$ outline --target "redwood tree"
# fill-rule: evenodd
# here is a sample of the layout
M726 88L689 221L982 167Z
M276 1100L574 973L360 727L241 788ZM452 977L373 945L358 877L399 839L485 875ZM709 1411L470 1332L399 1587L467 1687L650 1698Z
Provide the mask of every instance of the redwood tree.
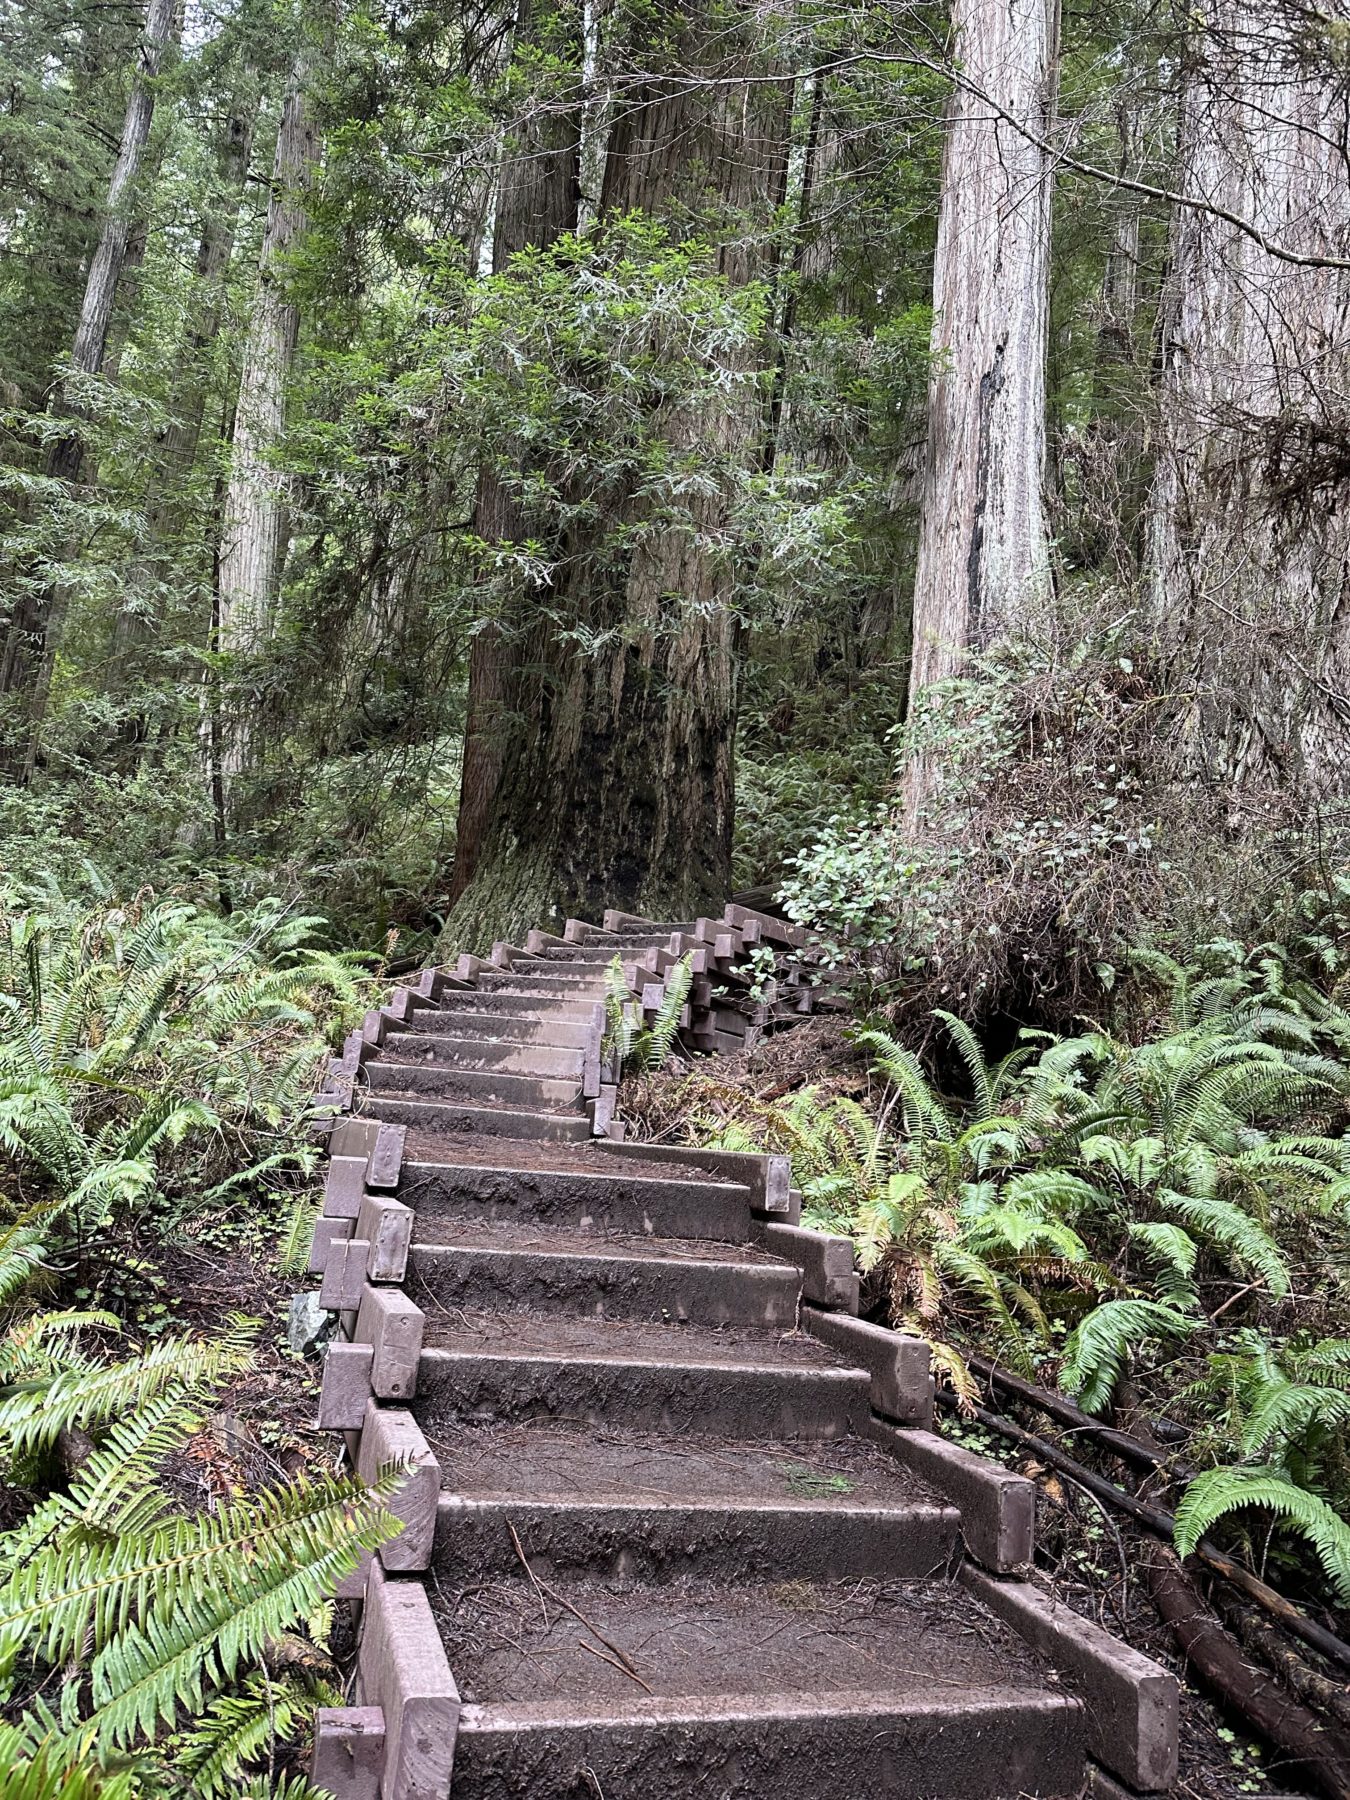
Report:
M1345 485L1350 453L1350 273L1335 264L1350 259L1350 179L1344 158L1347 82L1338 40L1346 27L1290 7L1267 8L1219 0L1192 45L1183 100L1178 187L1194 204L1175 209L1166 309L1159 452L1151 506L1149 575L1157 635L1175 693L1185 698L1185 743L1192 767L1236 784L1300 778L1340 789L1350 740L1350 514Z
M567 79L534 95L531 106L509 135L504 149L497 190L492 257L493 273L501 273L517 253L528 248L546 249L577 227L580 199L581 105ZM496 619L487 619L474 637L470 651L468 696L451 897L456 901L476 873L496 798L514 703L515 644ZM492 460L480 469L474 509L474 533L486 546L507 545L525 534L519 507L502 469ZM515 29L517 55L526 55L544 46L580 62L581 21L564 10L539 20L529 0L520 0Z
M987 642L1046 590L1050 577L1042 493L1045 446L1045 374L1052 179L1046 138L1053 113L1058 0L955 0L952 21L960 73L951 101L944 158L933 289L934 318L927 446L913 607L911 696L960 670L966 649Z
M732 572L719 550L731 502L725 480L698 480L673 508L635 473L599 512L580 512L559 543L547 606L522 604L510 692L498 713L499 761L474 871L446 923L446 943L460 948L577 911L595 916L605 904L682 917L723 902L730 884L737 629L730 603ZM709 15L665 6L641 12L627 54L641 75L620 87L608 139L599 211L601 223L640 213L716 237L718 270L731 291L755 277L784 184L790 94L784 82L766 78L766 52ZM724 385L697 406L653 404L673 462L692 453L752 468L762 452L762 396L743 348L730 354ZM470 709L482 718L481 697L471 693Z

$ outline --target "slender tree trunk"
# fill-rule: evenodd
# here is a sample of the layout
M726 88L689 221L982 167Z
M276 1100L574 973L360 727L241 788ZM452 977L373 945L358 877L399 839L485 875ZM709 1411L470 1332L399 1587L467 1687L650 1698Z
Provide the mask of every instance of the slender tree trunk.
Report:
M528 247L546 249L577 227L580 196L581 106L536 96L534 107L505 149L499 181L493 247L493 273L500 273L517 253ZM499 784L513 706L514 643L497 620L487 620L473 638L470 650L468 698L454 864L450 888L452 903L466 890L478 867ZM480 472L475 500L474 535L487 544L508 544L524 535L519 510L499 468L486 465ZM515 28L518 48L533 42L531 0L521 0ZM573 56L581 53L579 28Z
M565 546L549 607L579 628L573 633L542 616L521 646L496 793L476 872L446 924L446 944L477 943L578 909L595 916L606 903L686 917L724 899L730 882L737 628L728 604L731 575L714 548L727 522L727 495L709 491L690 500L688 522L660 524L649 497L634 490L593 530L587 528ZM789 107L785 83L752 79L753 54L700 15L658 9L648 16L653 41L678 69L707 73L706 85L652 75L617 107L606 159L600 214L653 213L708 230L719 244L720 270L734 286L759 273L765 219L782 193ZM676 454L698 441L723 462L753 462L763 449L763 398L756 381L736 378L695 417L674 407L666 427ZM609 532L628 535L632 548L616 569ZM591 634L604 647L588 654L576 640Z
M1344 270L1300 267L1271 255L1249 236L1203 211L1187 208L1175 213L1165 322L1159 453L1151 501L1148 572L1157 633L1175 691L1188 697L1183 743L1196 771L1236 785L1297 779L1343 792L1350 723L1350 284ZM1343 5L1317 34L1310 15L1219 0L1193 49L1183 104L1180 189L1242 217L1288 253L1350 256L1350 175L1346 163L1347 83L1332 34L1347 28Z
M123 270L131 224L131 199L152 123L155 100L154 83L175 25L178 0L149 0L143 37L106 200L102 228L89 267L70 359L75 374L94 377L102 371L119 278ZM33 766L51 679L53 656L65 599L55 587L30 590L12 615L0 667L0 693L29 692L29 739L24 761L25 778ZM78 479L83 459L79 396L64 383L56 396L56 407L70 418L72 428L54 440L46 455L45 472L49 477L72 484Z
M982 647L1037 604L1049 588L1050 572L1042 488L1045 453L1045 381L1052 176L1047 156L1016 127L1018 123L1043 142L1052 120L1057 52L1057 0L956 0L953 11L955 50L965 82L953 93L946 140L934 275L933 369L929 392L929 422L914 596L910 704L923 689L960 671L967 649ZM920 761L916 787L921 793L935 773Z
M113 624L113 659L125 685L129 662L151 636L156 608L145 604L145 596L157 592L164 549L182 522L188 504L184 489L194 467L209 391L202 360L218 336L223 315L226 277L232 252L240 200L246 180L256 115L253 105L232 106L217 151L218 189L209 199L199 241L190 314L176 360L170 389L174 410L156 450L145 504L145 524L141 547L126 580L127 598L135 605L120 608Z
M259 650L270 636L277 585L288 532L289 478L273 462L285 427L286 390L299 338L299 311L287 292L286 258L308 223L305 198L320 151L307 103L307 57L302 52L283 106L274 159L271 190L238 392L220 550L217 644L221 650L245 654ZM236 775L247 760L250 731L243 709L239 709L227 732L226 777Z

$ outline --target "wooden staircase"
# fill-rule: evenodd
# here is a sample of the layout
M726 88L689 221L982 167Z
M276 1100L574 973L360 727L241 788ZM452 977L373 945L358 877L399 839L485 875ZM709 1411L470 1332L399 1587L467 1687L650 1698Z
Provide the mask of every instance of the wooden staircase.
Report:
M856 1318L858 1286L848 1242L802 1229L785 1159L627 1144L614 1114L615 1073L602 1062L606 970L619 954L634 1009L659 1006L665 971L700 945L706 970L776 925L729 908L726 920L655 925L616 914L424 976L369 1019L335 1066L326 1100L330 1168L312 1264L341 1327L326 1356L319 1422L346 1433L351 1462L366 1475L395 1460L409 1471L395 1507L406 1527L344 1590L363 1615L354 1704L318 1715L312 1777L340 1800L675 1800L759 1800L1079 1795L1089 1779L1163 1791L1175 1774L1177 1693L1171 1677L1014 1575L1032 1557L1032 1484L933 1435L926 1345ZM693 1040L726 1035L709 982L683 1026Z

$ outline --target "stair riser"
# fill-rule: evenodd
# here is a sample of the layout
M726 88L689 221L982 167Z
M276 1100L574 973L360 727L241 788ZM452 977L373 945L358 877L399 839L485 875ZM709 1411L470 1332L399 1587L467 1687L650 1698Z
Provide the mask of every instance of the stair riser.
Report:
M414 1008L409 1021L416 1030L431 1029L436 1018L453 1018L457 1013L472 1012L477 1014L518 1016L538 1022L557 1020L593 1022L603 1012L603 996L594 997L500 992L475 989L444 995L437 1008Z
M567 1001L557 1012L537 1010L537 1015L480 1011L441 1012L415 1011L410 1032L393 1031L386 1042L396 1050L406 1036L425 1042L438 1042L443 1038L469 1044L506 1044L562 1050L586 1050L595 1039L597 1026L588 1019L569 1017L569 1013L582 1010Z
M753 1232L746 1190L721 1190L693 1182L457 1166L412 1162L403 1165L399 1197L416 1210L420 1226L437 1219L466 1219L496 1223L512 1221L663 1237L691 1238L738 1244L748 1242Z
M499 974L482 974L478 979L478 989L485 994L512 994L522 996L554 996L573 999L588 998L603 999L606 984L603 971L582 975L540 974L525 972L518 974L503 972Z
M409 1288L422 1304L426 1294L445 1305L489 1312L524 1309L573 1316L627 1319L665 1319L711 1325L738 1324L790 1328L795 1324L801 1277L795 1268L681 1263L628 1257L575 1256L415 1245L409 1264Z
M433 1097L442 1095L469 1096L467 1104L503 1104L527 1109L561 1107L580 1103L580 1080L533 1077L492 1070L463 1070L440 1063L410 1063L376 1060L364 1066L373 1092L406 1091Z
M752 1439L828 1441L864 1429L869 1417L869 1380L863 1372L702 1366L661 1362L518 1357L432 1349L423 1352L418 1371L415 1411L424 1432L472 1420L526 1421L556 1419L688 1435L711 1434Z
M891 1513L835 1510L815 1506L777 1507L576 1505L512 1500L468 1501L446 1495L439 1507L434 1556L435 1565L453 1579L469 1573L518 1575L519 1563L508 1527L515 1528L533 1570L541 1576L660 1583L687 1578L741 1583L749 1581L838 1581L871 1575L888 1579L921 1578L945 1569L955 1550L960 1517L955 1509L932 1506Z
M397 1031L385 1039L385 1051L395 1057L450 1057L470 1063L479 1056L498 1066L504 1057L571 1058L552 1067L537 1067L528 1072L543 1075L566 1075L579 1067L599 1033L579 1021L516 1021L507 1017L492 1019L479 1013L457 1013L449 1029L423 1032L419 1018L417 1031Z
M409 1034L389 1038L384 1051L400 1058L420 1058L427 1067L443 1064L467 1071L500 1073L542 1079L564 1080L572 1076L579 1084L586 1057L585 1047L568 1048L499 1040L489 1037L467 1038L438 1034Z
M363 1095L359 1111L365 1116L449 1136L466 1133L528 1139L532 1141L581 1143L591 1140L590 1120L581 1115L552 1117L494 1108L404 1100L374 1092Z
M650 1721L539 1717L523 1727L509 1712L465 1707L456 1744L452 1800L572 1800L584 1791L599 1791L609 1800L685 1800L696 1794L727 1800L764 1800L765 1795L809 1796L811 1800L855 1800L870 1793L891 1800L983 1800L1022 1793L1069 1794L1079 1791L1084 1775L1083 1731L1078 1703L1058 1696L979 1700L972 1694L899 1708L874 1695L875 1710L830 1709L830 1695L792 1715L751 1706L739 1714L719 1701L646 1703ZM588 1790L577 1784L577 1770L590 1769L598 1787Z

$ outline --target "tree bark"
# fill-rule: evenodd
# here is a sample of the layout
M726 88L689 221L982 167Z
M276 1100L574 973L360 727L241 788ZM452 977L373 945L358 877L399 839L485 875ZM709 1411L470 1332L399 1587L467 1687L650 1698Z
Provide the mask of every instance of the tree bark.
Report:
M277 585L287 536L290 480L273 462L286 424L286 390L299 337L299 312L288 292L286 259L308 222L305 197L320 151L307 103L308 58L301 53L283 108L275 151L271 189L239 385L220 547L217 648L246 655L261 648L270 636ZM225 759L227 784L247 762L250 727L242 707L227 722Z
M444 931L447 946L473 945L576 911L595 916L606 904L686 918L724 900L730 881L737 628L728 604L731 577L714 550L727 518L727 495L708 491L688 501L688 519L666 525L653 518L652 501L634 485L597 525L579 530L562 549L549 610L580 630L566 631L538 612L517 653L519 676L504 720L500 772L475 876L459 897ZM618 105L608 144L600 208L602 219L642 211L709 234L718 244L719 269L733 286L757 274L761 256L756 229L782 191L789 95L783 82L758 80L753 50L701 15L658 7L645 16L651 44L637 48L645 75ZM763 399L753 381L732 382L697 418L672 406L664 427L676 452L696 441L724 457L753 461L763 445ZM631 533L632 546L620 563L611 552L613 531ZM604 646L592 653L578 648L578 634Z
M934 274L933 368L929 390L929 419L914 597L910 697L961 670L967 649L982 647L1037 605L1049 588L1050 569L1042 490L1045 453L1045 379L1052 170L1041 148L1052 122L1057 55L1057 0L957 0L953 10L955 50L967 82L989 96L993 106L960 84L952 96L945 150Z
M504 151L499 180L493 243L493 274L500 273L517 253L528 247L546 249L577 227L580 199L581 110L578 102L548 105L539 95ZM488 619L474 636L470 649L467 713L450 900L456 902L476 874L499 785L512 705L514 646L496 619ZM474 535L487 544L505 544L522 537L524 528L513 496L499 469L487 464L480 470L475 498ZM530 0L520 0L516 26L517 47L529 46L534 36ZM580 57L579 32L572 52Z
M1180 742L1195 772L1238 786L1291 780L1340 789L1350 735L1350 291L1345 270L1293 266L1223 220L1190 206L1175 211L1165 316L1159 452L1150 505L1148 583L1158 642L1176 692L1188 696ZM1249 221L1279 250L1344 257L1350 250L1350 186L1344 156L1348 93L1327 23L1320 44L1307 15L1218 0L1193 46L1182 105L1179 189Z
M217 149L218 188L209 198L199 240L189 321L175 361L172 391L174 410L157 447L145 502L145 522L141 546L126 583L127 598L142 601L145 594L154 592L160 579L159 564L165 547L183 519L188 503L183 489L195 462L204 419L208 386L201 361L218 336L224 310L225 280L231 259L241 195L246 181L256 115L256 103L231 105ZM122 686L127 684L128 664L148 639L154 616L143 604L119 609L113 624L113 662ZM131 736L140 737L134 721Z
M72 372L93 377L102 371L119 278L123 270L131 224L130 204L152 122L155 102L154 84L177 19L178 0L149 0L144 32L107 195L99 239L90 263L70 357ZM29 589L11 617L0 668L0 693L30 692L30 726L23 772L31 772L50 685L52 656L64 601L55 585L45 591ZM71 428L52 441L45 459L46 476L72 484L78 480L83 459L79 397L64 382L56 395L56 408L70 418Z

